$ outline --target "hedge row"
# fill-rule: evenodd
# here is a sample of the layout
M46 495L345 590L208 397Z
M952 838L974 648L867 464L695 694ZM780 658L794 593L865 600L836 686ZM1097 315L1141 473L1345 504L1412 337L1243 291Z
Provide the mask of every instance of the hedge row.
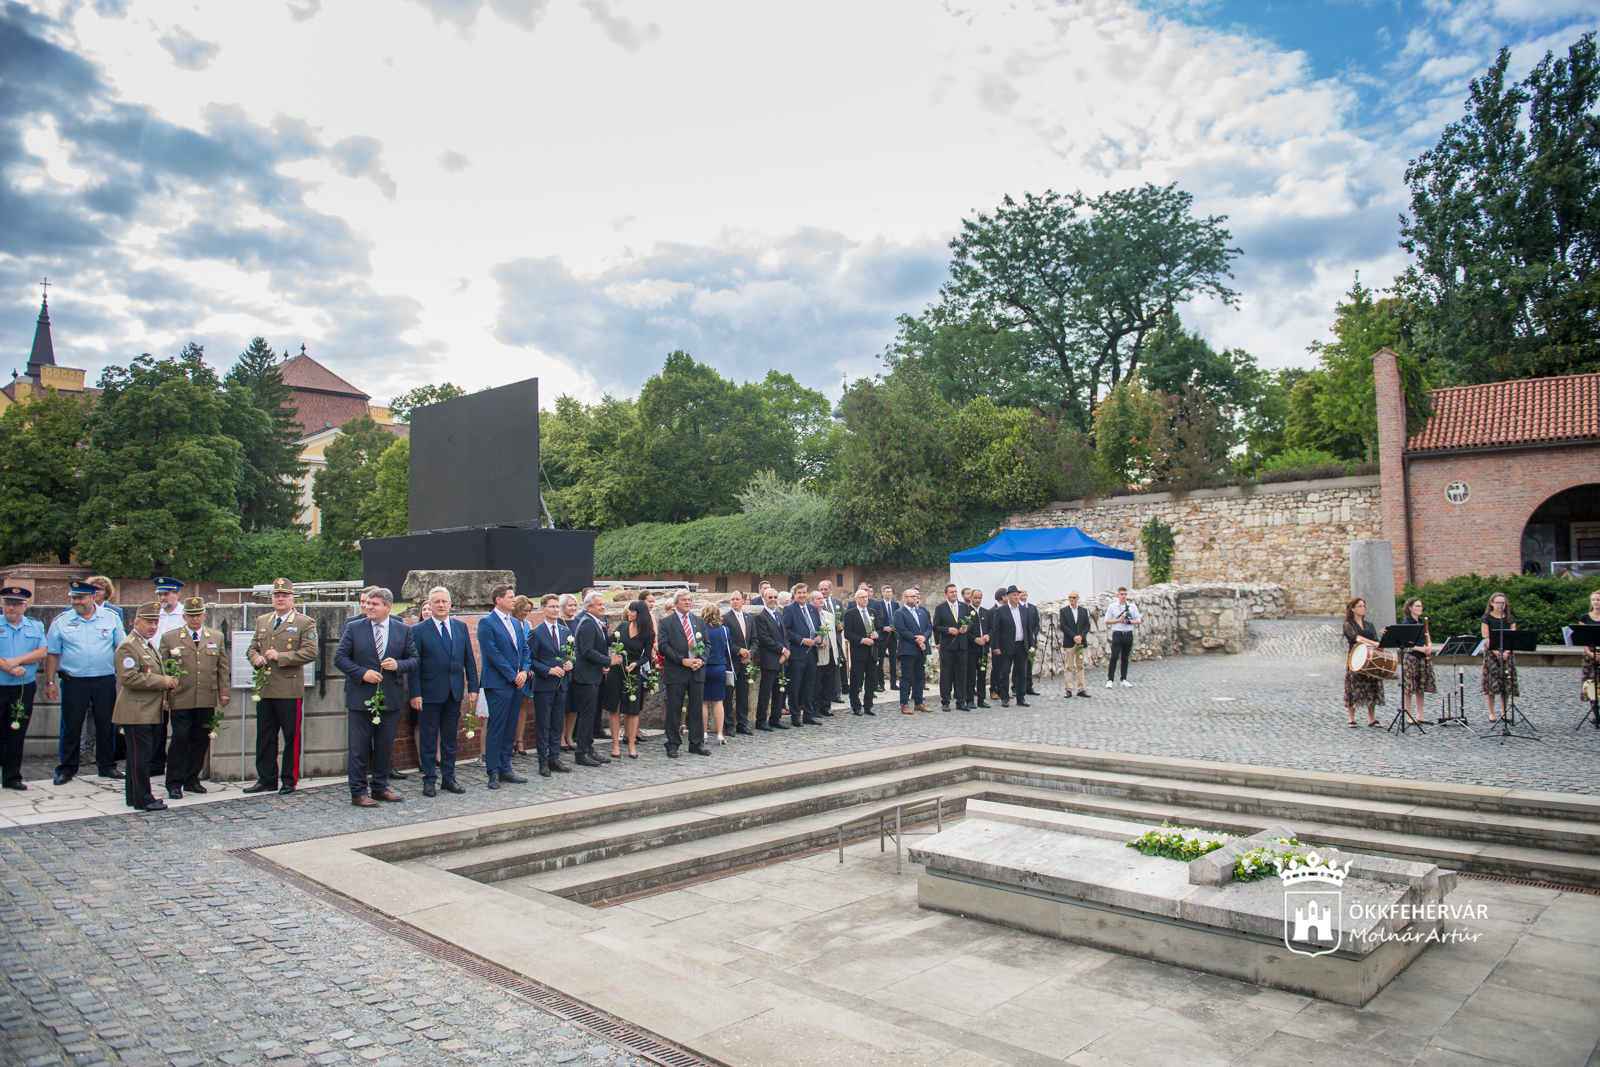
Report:
M1480 634L1481 618L1493 592L1504 592L1519 629L1536 631L1542 644L1562 643L1561 627L1575 623L1589 608L1589 595L1600 586L1600 577L1578 580L1531 576L1481 576L1471 573L1407 589L1396 601L1397 619L1409 597L1420 596L1434 641L1441 644L1445 638L1460 634Z

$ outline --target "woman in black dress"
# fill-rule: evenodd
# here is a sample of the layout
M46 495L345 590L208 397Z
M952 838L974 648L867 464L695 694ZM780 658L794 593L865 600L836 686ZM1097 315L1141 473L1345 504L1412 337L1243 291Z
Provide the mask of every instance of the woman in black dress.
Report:
M1480 689L1487 698L1490 723L1499 722L1495 709L1495 696L1500 696L1500 714L1505 715L1509 702L1519 693L1514 651L1497 651L1492 648L1485 648ZM1508 599L1504 593L1497 591L1491 595L1481 622L1481 635L1487 641L1491 641L1491 631L1516 629L1515 617L1509 610Z
M617 719L619 714L625 729L629 758L638 759L636 747L640 712L651 686L650 659L654 649L655 633L652 616L643 599L630 602L617 632L622 638L624 664L616 671L620 693L619 712L613 712L613 756L621 756L618 740Z
M1411 597L1404 603L1402 623L1424 626L1424 643L1404 651L1402 661L1402 678L1404 699L1408 718L1413 725L1427 725L1431 721L1423 717L1425 694L1437 692L1434 668L1431 659L1434 647L1431 643L1431 634L1420 598Z
M1349 718L1348 727L1356 729L1355 706L1365 705L1368 713L1368 726L1382 728L1376 717L1375 706L1385 703L1382 680L1368 675L1356 673L1349 668L1348 654L1344 682L1344 701ZM1350 652L1359 644L1377 647L1379 642L1376 630L1366 619L1366 605L1362 598L1354 598L1347 603L1343 633Z
M1580 681L1580 691L1586 701L1592 699L1589 687L1599 684L1595 650L1591 648L1585 648L1583 657ZM1590 611L1580 617L1580 623L1588 625L1600 625L1600 589L1590 594Z

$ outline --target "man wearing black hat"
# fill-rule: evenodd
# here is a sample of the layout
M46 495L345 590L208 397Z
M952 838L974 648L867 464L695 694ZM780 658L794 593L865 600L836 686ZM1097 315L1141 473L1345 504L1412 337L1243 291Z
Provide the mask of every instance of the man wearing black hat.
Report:
M1019 604L1019 589L1013 585L1004 590L1004 597L991 612L991 623L994 640L994 674L990 684L1000 697L1002 707L1010 707L1009 696L1014 691L1017 706L1025 707L1027 664L1026 623L1024 614Z
M203 597L190 597L182 602L182 625L158 637L158 650L164 664L173 663L178 684L168 697L171 741L166 761L166 783L169 799L181 799L183 788L197 794L207 791L198 778L209 748L210 724L218 708L230 703L230 671L221 631L204 626L206 610Z
M3 604L4 621L0 623L0 785L9 789L26 790L20 769L36 688L35 677L36 665L46 659L46 634L43 625L25 615L25 609L33 593L23 586L0 587L0 600Z
M73 610L57 616L46 631L47 655L44 670L46 700L57 700L56 673L60 672L61 731L55 785L64 785L78 774L82 731L86 716L92 715L95 724L96 758L99 777L117 779L124 777L115 764L116 735L112 717L116 696L116 650L126 637L122 617L95 600L97 587L85 581L72 580L68 593Z
M160 613L160 603L152 602L140 606L132 623L133 631L115 650L118 677L121 683L112 720L121 727L126 738L127 772L125 779L125 803L136 810L152 812L166 810L166 805L151 794L149 763L154 725L160 722L166 695L177 687L177 679L166 674L153 640Z

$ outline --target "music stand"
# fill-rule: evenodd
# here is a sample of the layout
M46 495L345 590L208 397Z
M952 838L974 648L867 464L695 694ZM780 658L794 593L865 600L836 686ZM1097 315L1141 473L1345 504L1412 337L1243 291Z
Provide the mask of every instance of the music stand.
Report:
M1588 648L1600 657L1600 625L1590 624L1580 624L1571 628L1571 644ZM1600 729L1600 670L1596 670L1596 677L1592 679L1593 693L1590 702L1590 709L1578 722L1575 729L1579 729L1587 723L1592 724L1595 728Z
M1519 631L1508 629L1490 629L1484 656L1491 652L1533 652L1537 650L1537 634L1532 631ZM1507 694L1504 714L1500 716L1498 728L1492 726L1488 732L1481 734L1480 738L1498 737L1502 741L1513 737L1527 740L1542 741L1538 737L1512 732L1518 719L1530 729L1536 729L1530 719L1517 708L1515 697Z
M1445 713L1435 724L1441 726L1450 725L1459 726L1464 728L1468 726L1464 704L1464 667L1460 660L1464 657L1471 657L1482 638L1475 635L1465 634L1448 638L1437 654L1440 658L1447 656L1456 658L1456 666L1458 674L1458 714L1453 716L1449 712L1449 703L1447 694Z
M1397 623L1386 627L1380 638L1379 647L1400 649L1400 709L1386 729L1392 732L1398 722L1402 736L1408 728L1409 714L1407 703L1408 692L1405 681L1405 656L1409 650L1424 642L1425 626L1418 623ZM1409 723L1411 727L1425 733L1420 723Z

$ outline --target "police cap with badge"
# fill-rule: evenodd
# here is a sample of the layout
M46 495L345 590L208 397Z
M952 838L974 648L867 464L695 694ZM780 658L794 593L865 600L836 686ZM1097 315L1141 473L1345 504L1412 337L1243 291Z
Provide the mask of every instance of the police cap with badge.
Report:
M0 601L13 604L27 604L33 596L33 592L25 587L16 585L0 588Z
M155 588L158 593L177 592L184 588L185 583L178 579L169 577L159 577L153 581Z

